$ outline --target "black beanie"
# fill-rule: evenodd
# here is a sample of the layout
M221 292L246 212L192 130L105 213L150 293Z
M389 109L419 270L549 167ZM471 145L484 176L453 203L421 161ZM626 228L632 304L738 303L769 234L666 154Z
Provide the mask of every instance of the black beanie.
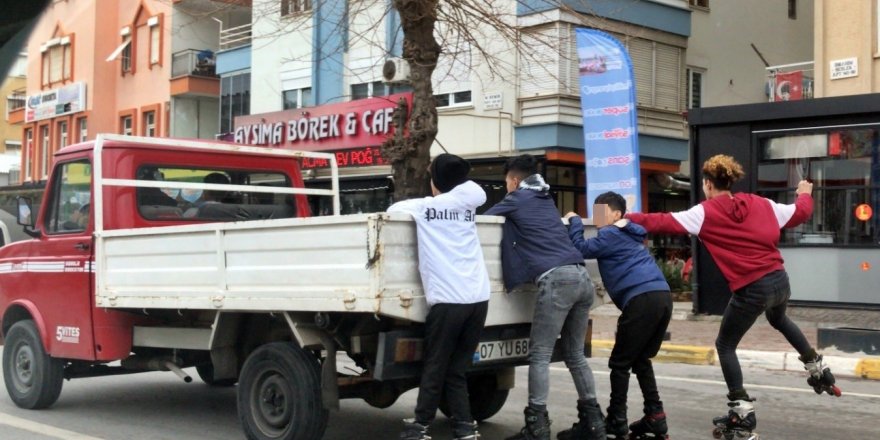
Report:
M444 153L436 157L432 162L430 168L432 181L437 189L442 193L446 193L467 180L468 174L471 168L470 163L458 156Z

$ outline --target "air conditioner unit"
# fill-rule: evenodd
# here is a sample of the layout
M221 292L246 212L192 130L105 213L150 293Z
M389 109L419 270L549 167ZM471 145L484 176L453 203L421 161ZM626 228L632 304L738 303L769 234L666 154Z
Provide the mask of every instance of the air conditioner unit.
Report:
M406 60L401 58L388 58L383 66L382 72L383 78L386 83L404 83L410 81L410 69Z

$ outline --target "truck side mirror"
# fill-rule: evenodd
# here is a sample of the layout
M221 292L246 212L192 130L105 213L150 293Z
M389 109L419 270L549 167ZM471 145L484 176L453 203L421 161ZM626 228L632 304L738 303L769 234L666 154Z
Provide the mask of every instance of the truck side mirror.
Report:
M39 236L38 232L34 230L35 221L32 208L32 202L30 198L26 197L17 197L18 207L18 212L17 223L24 226L24 232L30 236L35 238Z

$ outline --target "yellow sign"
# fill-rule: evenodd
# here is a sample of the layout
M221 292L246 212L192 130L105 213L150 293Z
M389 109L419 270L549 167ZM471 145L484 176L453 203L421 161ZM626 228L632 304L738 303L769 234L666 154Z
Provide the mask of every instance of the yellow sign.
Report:
M866 204L861 204L856 207L855 212L855 216L858 220L863 221L867 221L872 217L873 211L870 205Z

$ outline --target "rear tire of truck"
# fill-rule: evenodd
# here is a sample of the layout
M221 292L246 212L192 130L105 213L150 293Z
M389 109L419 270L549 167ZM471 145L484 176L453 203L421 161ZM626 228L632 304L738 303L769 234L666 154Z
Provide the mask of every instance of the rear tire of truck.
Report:
M63 383L64 361L53 358L46 353L33 320L23 320L14 324L7 333L3 353L3 373L5 385L10 397L17 406L26 409L41 409L49 407L56 402L60 395Z
M289 342L275 342L258 347L247 359L240 374L237 400L239 417L247 438L251 440L318 440L322 438L327 425L328 411L323 407L321 393L320 366L315 356Z
M214 378L214 371L213 364L209 363L205 364L196 365L196 371L203 382L212 387L229 387L234 385L238 380L237 378L217 379Z
M497 378L495 374L482 374L468 377L468 389L471 414L474 420L481 422L490 418L499 412L504 405L508 397L509 393L508 389L498 389ZM447 401L443 395L439 408L444 415L451 418L451 413Z

